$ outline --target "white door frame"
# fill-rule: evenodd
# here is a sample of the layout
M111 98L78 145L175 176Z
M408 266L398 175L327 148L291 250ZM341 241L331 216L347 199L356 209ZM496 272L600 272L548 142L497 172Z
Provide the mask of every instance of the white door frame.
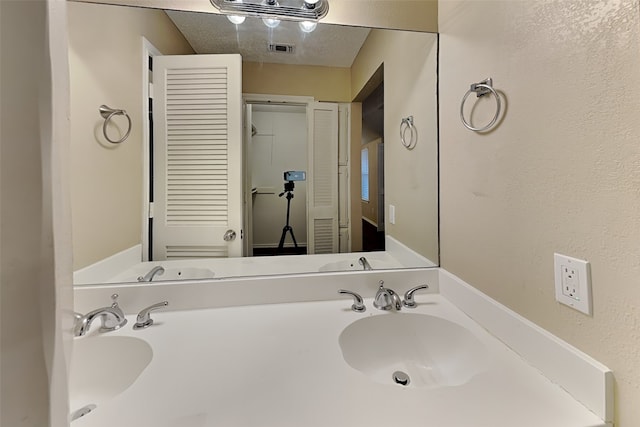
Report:
M160 56L163 54L144 37L142 37L142 115L143 119L142 134L142 192L143 196L142 209L142 214L141 261L149 261L149 220L153 215L149 198L150 184L150 142L149 111L149 98L153 98L153 84L150 80L150 73L148 65L149 57Z

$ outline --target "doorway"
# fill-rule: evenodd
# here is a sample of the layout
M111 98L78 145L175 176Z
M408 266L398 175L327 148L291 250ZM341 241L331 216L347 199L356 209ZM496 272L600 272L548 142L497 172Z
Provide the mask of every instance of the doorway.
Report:
M246 256L261 254L314 254L335 253L339 251L338 149L339 135L338 104L315 101L312 97L296 96L244 94L244 184L245 194L244 205L246 233L244 243L244 252ZM289 201L286 184L292 180L285 180L284 171L305 172L305 180L293 180L293 198ZM252 230L254 213L267 219L264 230ZM292 233L285 233L287 210L287 202L291 202L291 224L297 243L293 239ZM283 248L279 242L284 235ZM254 121L254 114L261 118ZM276 208L267 210L268 205ZM258 172L254 175L254 166ZM254 237L259 240L254 243Z
M384 83L382 79L362 101L362 138L360 150L361 180L362 244L362 251L385 251L384 180Z
M308 153L307 110L306 105L295 104L247 103L250 112L245 116L251 118L251 122L244 125L251 128L251 135L246 146L247 166L247 178L251 191L251 209L250 222L252 254L256 256L264 255L307 254L307 182L296 177L295 181L290 181L284 177L285 172L294 171L306 172ZM279 242L284 236L283 245Z

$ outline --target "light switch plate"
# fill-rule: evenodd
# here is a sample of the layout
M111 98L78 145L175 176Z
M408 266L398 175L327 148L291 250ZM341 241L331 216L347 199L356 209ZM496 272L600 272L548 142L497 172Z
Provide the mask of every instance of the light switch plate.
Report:
M554 254L555 288L556 300L588 315L592 315L591 281L589 263L587 261L555 253Z

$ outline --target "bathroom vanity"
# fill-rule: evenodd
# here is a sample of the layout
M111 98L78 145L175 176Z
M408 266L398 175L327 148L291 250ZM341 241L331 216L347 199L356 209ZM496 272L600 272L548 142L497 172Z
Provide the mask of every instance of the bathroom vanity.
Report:
M109 303L109 293L118 292L129 323L114 332L100 333L95 325L85 337L75 338L70 386L72 412L86 406L88 413L72 422L73 427L137 426L141 427L270 426L387 426L391 425L457 427L604 427L611 412L611 372L599 363L515 315L441 269L422 269L387 272L370 271L355 276L343 273L197 282L84 287L76 289L76 309L87 311ZM416 293L417 308L386 311L375 309L372 302L380 279L400 295L410 288L427 282L430 288ZM168 308L151 313L156 323L145 329L133 330L137 310L162 300L170 301ZM353 312L351 297L336 292L343 287L363 295L366 312ZM564 378L539 359L540 355L572 366L570 376ZM488 316L502 325L492 330L484 319ZM524 340L538 348L525 350ZM474 306L466 314L459 307Z

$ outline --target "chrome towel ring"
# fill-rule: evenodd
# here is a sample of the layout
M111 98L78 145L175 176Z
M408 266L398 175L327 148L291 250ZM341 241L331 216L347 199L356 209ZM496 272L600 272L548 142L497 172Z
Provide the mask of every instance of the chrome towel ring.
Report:
M402 145L406 148L410 150L414 148L417 143L418 134L413 122L413 116L409 116L405 118L402 118L400 128L400 137ZM406 135L407 130L411 131L410 132L410 137L407 142Z
M106 140L114 144L118 144L126 140L131 132L132 124L131 120L129 116L125 110L117 109L113 109L105 105L101 105L99 108L99 112L101 116L105 119L103 126L103 133ZM108 136L107 131L107 126L109 122L115 115L124 115L127 119L128 123L128 127L127 131L123 137L119 140L113 140Z
M495 125L500 114L501 108L501 101L499 96L495 89L492 86L492 78L489 78L478 83L471 84L469 90L467 91L462 99L460 109L460 117L463 124L469 130L476 132L482 132L488 130ZM466 120L464 116L464 106L467 99L471 93L476 93L477 98L490 94L494 96L496 100L496 113L490 122L485 127L474 127L468 122Z

